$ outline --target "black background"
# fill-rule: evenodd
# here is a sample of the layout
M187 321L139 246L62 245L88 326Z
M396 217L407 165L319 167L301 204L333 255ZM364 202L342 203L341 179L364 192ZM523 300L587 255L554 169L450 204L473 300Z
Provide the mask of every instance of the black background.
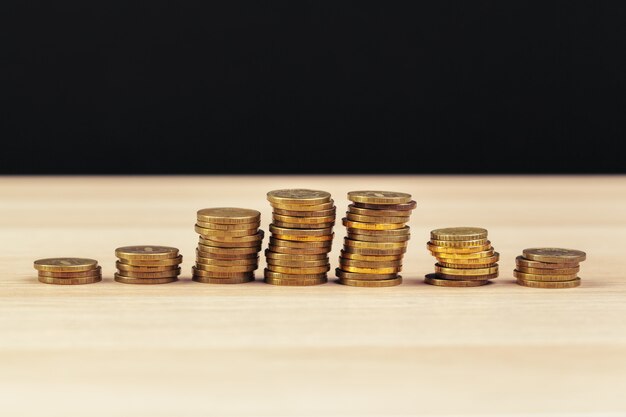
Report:
M312 1L130 2L86 1L73 3L17 1L3 4L2 47L2 101L0 172L5 174L148 173L604 173L626 172L620 144L626 137L626 2L614 1L376 1Z

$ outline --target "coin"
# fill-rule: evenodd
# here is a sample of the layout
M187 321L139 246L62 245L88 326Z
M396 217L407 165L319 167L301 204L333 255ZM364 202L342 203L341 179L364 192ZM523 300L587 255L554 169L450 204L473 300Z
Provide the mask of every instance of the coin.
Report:
M323 254L327 254L331 249L330 247L312 248L295 248L283 246L274 246L276 245L268 245L268 250L282 254L299 254L306 255Z
M264 281L265 283L274 285L283 286L308 286L325 284L328 280L327 277L317 278L277 278L265 276Z
M162 284L174 282L178 280L178 277L156 278L143 279L139 278L129 278L115 273L114 276L115 281L117 282L129 284L141 284L145 285Z
M342 220L343 225L349 228L355 229L376 230L388 230L401 229L405 227L404 223L367 223L352 221L344 217Z
M163 246L147 245L139 245L137 246L129 246L117 248L115 251L115 255L119 258L135 261L136 260L147 260L151 261L156 260L162 260L176 258L179 252L177 248Z
M406 242L410 239L410 235L392 236L386 236L364 235L351 233L347 233L347 238L353 240L365 241L372 242Z
M514 270L513 273L514 277L519 279L537 281L569 281L577 279L577 273L567 274L535 274L522 272L518 270Z
M331 223L335 221L335 216L314 216L299 217L275 214L275 212L272 216L274 221L289 223L315 224L320 223Z
M307 261L299 260L283 260L271 258L267 258L267 264L270 265L280 266L287 267L316 267L325 266L329 264L328 259L312 260Z
M436 240L471 240L486 239L488 233L486 229L475 227L452 227L450 228L446 228L436 229L431 231L431 239Z
M400 260L403 258L403 254L391 255L365 255L354 253L347 252L344 250L340 251L342 259L343 258L351 259L355 260L372 261L376 262L381 261L385 261Z
M406 193L387 191L371 191L354 191L348 192L347 199L357 203L378 204L403 204L411 202L411 195Z
M93 259L83 258L78 258L64 257L62 258L49 258L36 260L34 263L34 268L39 271L58 272L76 272L87 271L95 269L97 265L97 261Z
M212 247L227 248L243 248L258 247L262 245L261 240L241 241L238 240L220 241L213 240L200 237L199 241L199 245L204 245Z
M494 266L485 268L480 268L464 269L443 267L438 262L435 266L435 272L447 275L464 275L470 276L487 275L494 274L498 272L498 266L496 263Z
M357 267L372 268L398 267L402 267L402 261L401 259L389 261L381 261L377 262L369 261L357 260L346 258L339 256L339 262L341 266L345 265Z
M332 240L314 241L300 241L284 240L273 236L269 238L269 243L272 245L289 247L296 248L330 248L332 245Z
M443 279L456 280L477 280L482 281L494 279L498 277L498 272L492 274L486 275L453 275L441 273L436 272L435 275L439 278Z
M339 283L345 285L359 287L378 287L376 288L384 287L388 287L400 285L402 282L402 276L398 276L392 279L378 280L362 280L339 278L338 281Z
M351 221L361 222L366 223L400 223L404 224L408 222L410 217L408 216L397 217L387 216L383 217L378 215L378 217L355 214L348 212L346 214L346 218Z
M267 269L271 271L276 272L287 274L295 275L308 274L313 274L324 273L330 270L330 264L326 264L322 266L312 267L288 267L275 265L271 264L267 264Z
M559 289L579 287L581 283L581 279L579 278L569 281L538 281L526 280L518 278L517 280L517 284L523 286L537 288Z
M410 226L405 226L399 229L379 230L372 230L364 229L348 228L346 229L347 233L351 234L368 235L381 237L379 236L406 236L410 234Z
M223 207L216 208L210 208L202 209L197 212L197 221L208 222L223 224L259 223L261 215L259 211L245 208Z
M325 203L313 205L303 204L286 204L269 202L275 211L277 209L283 210L296 211L309 212L313 212L333 209L337 209L334 205L334 201L331 199L330 201Z
M316 205L325 203L330 201L330 193L318 190L302 189L283 189L281 190L274 190L267 193L267 198L270 202L280 204L293 204Z
M178 267L177 269L171 270L152 272L140 272L128 271L120 270L116 275L122 276L128 278L154 279L155 278L169 278L178 276L182 270Z
M269 228L271 233L278 235L288 236L293 235L301 236L318 237L327 237L332 234L332 228L311 229L293 230L295 229L284 228L270 224ZM284 239L287 240L294 240L292 239Z
M239 284L251 282L255 280L254 276L241 277L229 278L214 278L194 275L192 278L193 281L201 283L214 284Z
M223 248L207 246L203 245L199 245L199 250L203 253L201 256L204 257L209 257L204 254L208 254L213 253L211 254L234 255L248 255L257 254L261 247L241 248Z
M375 256L382 255L382 256L389 255L400 255L406 253L406 248L392 249L374 249L353 247L344 245L344 251L350 253L364 255L377 255Z
M341 265L341 270L348 272L358 273L363 274L392 274L400 272L402 270L401 266L395 267L374 268L370 268L358 267L346 265Z
M579 267L579 263L575 262L571 263L549 263L536 261L532 261L524 258L521 255L516 258L516 265L522 267L533 268L550 269L557 268L555 269L562 268L575 268Z
M461 241L451 241L435 240L431 239L429 243L432 247L453 248L474 248L478 247L483 248L487 245L490 245L491 243L488 239L484 239Z
M407 247L407 242L375 242L361 241L344 238L344 247L350 247L368 249L379 249L383 250L392 249L403 249Z
M273 237L279 240L288 241L311 242L332 241L334 236L334 232L333 234L318 236L311 236L296 234L274 234Z
M284 228L293 229L308 229L315 228L319 229L332 228L335 224L334 222L326 223L307 224L303 223L290 223L273 220L272 224L275 226Z
M399 210L412 210L416 208L417 203L414 200L409 202L400 204L384 204L386 205L379 204L375 204L355 202L351 205L358 208L371 209Z
M237 259L218 259L206 258L198 256L196 258L196 263L208 265L223 266L231 266L254 265L258 265L259 256L251 258Z
M310 274L290 274L273 271L265 268L264 273L265 278L278 279L294 279L311 280L315 280L326 279L326 272L322 273Z
M295 217L331 217L334 219L336 215L336 208L332 208L324 210L310 211L304 211L286 210L278 208L273 208L273 215L281 215Z
M345 271L339 268L335 268L335 273L336 277L344 279L363 280L382 280L393 279L397 277L397 273L378 274L364 273L358 273Z
M585 252L571 249L553 248L531 248L529 249L524 249L523 254L524 258L535 261L551 263L573 263L585 261L586 257Z
M387 217L407 217L411 214L411 210L398 210L376 209L367 209L358 207L351 203L348 207L348 213L366 216Z
M476 269L487 268L491 267L496 264L497 261L487 263L467 264L451 263L443 262L442 260L438 260L438 264L442 266L443 267L449 268L470 269Z
M268 260L271 259L276 259L294 261L300 261L298 260L304 261L317 260L328 259L328 254L315 254L311 255L301 254L285 254L274 252L266 249L265 254Z
M490 282L486 280L482 281L478 280L450 280L437 278L434 274L430 274L425 276L424 282L428 284L436 286L449 287L471 287L487 285Z
M435 255L439 263L440 263L444 266L448 266L442 264L448 263L458 265L454 267L478 268L483 267L481 265L486 264L488 266L499 261L499 253L494 251L493 256L470 259L458 258L446 258L436 255Z
M232 224L223 224L208 222L203 222L199 220L196 222L197 226L207 229L219 230L226 231L253 230L256 232L256 229L260 226L259 222L248 223Z
M232 230L226 231L222 230L208 229L201 227L196 224L193 229L199 234L210 239L222 237L223 238L231 238L249 236L254 236L258 233L256 229Z
M87 271L69 272L56 272L42 271L38 271L38 275L41 277L56 278L79 278L99 276L101 275L101 267L97 266L96 268Z
M236 272L207 271L205 270L199 269L195 266L192 266L192 275L195 276L213 278L239 278L254 277L254 271Z
M120 258L118 262L129 265L138 266L169 266L181 264L183 259L182 254L174 258L155 260L141 260Z
M495 253L490 243L481 247L461 248L455 248L441 247L433 246L430 242L427 244L427 248L434 256L448 258L454 257L465 258L469 259L479 257L491 256ZM478 256L472 256L477 254L483 254Z
M100 282L102 279L100 275L95 276L91 276L70 278L58 278L47 276L43 276L39 275L38 280L43 283L47 284L64 285L78 285L94 283Z
M516 269L521 272L526 273L541 275L577 275L581 267L569 268L550 269L542 268L529 268L523 267L518 265Z

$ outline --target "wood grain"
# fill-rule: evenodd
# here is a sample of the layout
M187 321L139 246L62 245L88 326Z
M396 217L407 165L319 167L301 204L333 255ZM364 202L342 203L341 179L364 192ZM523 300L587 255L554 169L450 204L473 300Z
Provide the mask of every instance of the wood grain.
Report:
M350 416L465 415L623 415L626 411L626 293L624 249L626 240L626 177L500 177L350 176L148 177L0 178L0 416L297 416L320 415ZM197 208L237 205L262 210L262 227L266 232L271 210L264 194L271 189L293 187L325 189L333 194L340 215L347 209L346 191L361 189L385 189L410 192L419 203L411 219L412 236L404 267L405 285L380 289L344 287L333 282L318 287L296 288L275 287L258 282L232 286L199 284L189 281L197 236L192 229ZM430 229L457 225L484 226L501 257L501 277L492 285L474 288L440 288L423 284L423 275L432 272L434 260L424 248ZM569 290L541 290L516 286L511 274L516 256L530 246L560 246L586 250L589 259L581 265L582 287ZM177 283L146 287L113 283L115 247L134 244L176 245L185 256L183 279ZM70 287L39 284L32 263L34 259L57 256L93 257L100 261L105 276L103 283ZM338 222L332 260L334 269L344 230Z

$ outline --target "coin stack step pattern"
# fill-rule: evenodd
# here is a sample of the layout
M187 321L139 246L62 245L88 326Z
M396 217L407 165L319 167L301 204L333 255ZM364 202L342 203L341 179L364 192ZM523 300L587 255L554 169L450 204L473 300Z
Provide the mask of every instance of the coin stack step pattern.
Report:
M49 284L66 285L76 285L94 283L102 281L101 268L96 260L84 258L69 258L51 258L36 260L33 267L38 271L38 280L43 283Z
M255 281L254 273L258 268L259 253L261 249L264 232L259 229L261 215L259 211L245 208L226 207L201 209L197 213L197 222L194 228L199 235L199 240L196 253L196 264L192 269L193 281L212 284L237 284Z
M580 263L586 259L586 253L578 250L557 248L532 248L523 250L523 255L516 258L516 268L513 273L519 285L527 287L557 289L580 287L581 279L577 276L580 269Z
M342 219L343 225L347 227L347 235L344 239L344 245L339 258L339 267L335 270L338 282L345 285L361 287L387 287L402 284L402 278L399 274L402 269L403 255L406 251L410 235L410 228L407 224L411 214L416 205L410 194L388 191L353 191L348 193L348 199L353 202L348 207L346 217Z
M332 249L333 227L335 222L336 208L330 194L324 191L303 189L284 189L267 192L267 198L273 209L273 219L270 228L271 235L268 248L265 252L267 267L264 272L265 282L273 285L294 286L303 286L323 284L327 282L327 276L330 266L328 254Z
M128 284L163 284L173 282L177 280L181 270L179 266L182 261L182 256L177 248L162 246L139 245L135 246L120 247L115 250L115 255L119 258L116 265L118 271L114 277L115 281Z
M498 277L498 266L499 254L495 251L487 237L489 232L485 229L474 227L454 227L438 229L431 231L431 239L427 244L427 248L438 261L435 265L435 274L426 275L425 282L432 285L448 287L468 287L481 286Z

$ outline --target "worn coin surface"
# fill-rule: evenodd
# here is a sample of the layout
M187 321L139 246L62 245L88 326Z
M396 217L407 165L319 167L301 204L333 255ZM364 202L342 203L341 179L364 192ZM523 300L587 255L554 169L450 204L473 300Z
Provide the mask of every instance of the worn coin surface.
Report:
M95 269L98 263L95 259L83 258L63 257L61 258L48 258L36 260L34 263L34 268L39 271L58 272L75 272L86 271Z
M326 203L330 201L331 195L326 191L306 189L284 189L280 190L274 190L267 193L267 198L271 203L302 205L318 205Z
M575 263L584 261L586 258L585 252L579 250L559 248L532 248L523 250L523 257L530 260L551 263Z
M406 193L389 191L371 191L354 191L348 192L348 200L358 203L377 204L403 204L411 202L411 195Z
M207 222L223 224L259 223L261 215L259 211L245 208L225 207L219 207L217 208L208 208L202 209L197 212L197 220L203 222Z
M486 229L477 227L451 227L449 228L444 228L436 229L431 231L431 239L436 240L471 240L486 239L488 232Z

